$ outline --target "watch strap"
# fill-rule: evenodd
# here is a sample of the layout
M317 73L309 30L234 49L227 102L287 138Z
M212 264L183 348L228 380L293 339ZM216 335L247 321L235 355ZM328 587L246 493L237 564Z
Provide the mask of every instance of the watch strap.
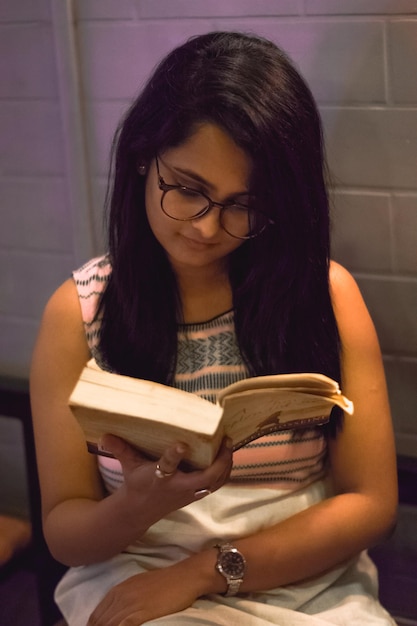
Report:
M217 571L223 575L226 580L227 584L227 590L224 596L233 596L237 594L241 585L243 581L243 576L246 563L245 559L241 552L234 547L231 543L227 542L222 544L216 544L214 547L218 549L219 553L219 557L216 566ZM243 563L243 569L241 577L236 577L227 574L219 564L219 559L221 559L221 555L228 552L233 552L231 551L238 553Z
M226 598L227 597L233 596L237 594L241 585L243 581L243 577L239 579L228 579L227 581L227 585L228 585L226 593L224 594Z

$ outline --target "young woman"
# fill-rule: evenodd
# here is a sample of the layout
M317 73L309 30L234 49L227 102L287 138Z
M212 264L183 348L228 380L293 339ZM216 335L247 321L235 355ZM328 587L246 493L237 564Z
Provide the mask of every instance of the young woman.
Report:
M345 269L329 260L329 210L325 184L321 123L310 91L282 51L266 39L220 31L193 38L164 58L122 122L117 136L110 194L109 253L86 264L56 291L47 305L34 354L31 383L46 540L54 557L71 567L57 588L56 598L70 626L140 624L341 625L388 625L394 623L376 599L376 574L364 550L383 539L395 524L397 495L394 443L382 363L375 330L355 282ZM104 369L170 384L213 400L221 387L247 376L287 372L320 372L339 380L345 394L355 403L354 417L333 414L326 427L270 435L233 454L227 440L210 468L184 473L179 466L186 449L181 441L166 450L156 464L121 440L107 434L101 443L117 460L87 454L83 434L68 409L68 398L83 367L92 354Z

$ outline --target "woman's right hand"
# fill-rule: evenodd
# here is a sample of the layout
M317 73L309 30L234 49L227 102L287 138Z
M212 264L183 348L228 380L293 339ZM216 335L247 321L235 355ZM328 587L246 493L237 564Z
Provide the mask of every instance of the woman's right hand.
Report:
M52 296L46 307L33 356L31 372L31 398L39 474L42 492L42 509L45 538L54 557L69 566L75 566L101 562L123 551L127 546L146 532L147 528L167 514L188 504L196 499L195 492L202 489L217 490L227 479L230 472L232 452L225 444L212 466L203 471L183 472L177 468L184 455L183 448L175 446L166 450L159 461L164 472L176 471L171 477L159 478L155 475L156 463L149 461L121 440L113 437L104 437L103 445L111 450L122 464L125 480L122 486L109 496L105 492L95 456L87 453L84 434L68 407L68 399L90 354L85 335L78 294L73 280L67 280Z
M231 442L226 438L223 442L218 454L212 465L203 470L182 471L179 467L187 452L186 445L179 443L166 448L158 462L151 461L121 438L111 435L105 435L102 439L101 444L102 448L109 452L120 462L124 477L124 482L120 489L119 495L124 501L126 505L126 516L132 523L140 521L141 527L148 527L166 515L216 491L227 481L230 475L232 464L232 451Z

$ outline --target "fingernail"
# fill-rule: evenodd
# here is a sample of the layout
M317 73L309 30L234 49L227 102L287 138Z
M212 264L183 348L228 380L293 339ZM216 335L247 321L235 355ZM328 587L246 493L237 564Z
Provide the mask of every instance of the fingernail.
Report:
M97 447L100 452L105 453L109 453L109 452L103 444L103 442L101 438L100 438L97 443Z
M196 500L201 499L211 494L212 492L208 489L202 489L195 491L194 496L194 497Z
M105 449L100 439L96 444L91 442L87 442L87 449L90 453L97 454L101 456L105 456L107 457L114 458L114 454Z

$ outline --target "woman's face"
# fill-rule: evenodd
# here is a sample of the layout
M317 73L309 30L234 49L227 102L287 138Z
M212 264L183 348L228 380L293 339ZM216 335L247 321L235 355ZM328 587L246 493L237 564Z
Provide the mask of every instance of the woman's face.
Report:
M159 171L166 184L173 185L181 185L203 192L215 202L224 203L235 200L243 203L247 202L252 164L250 157L219 127L210 123L203 123L196 130L181 146L169 149L158 155ZM228 234L220 224L220 208L215 206L203 216L191 221L178 221L167 216L161 208L162 192L158 186L158 177L155 159L151 164L146 181L146 208L149 224L155 236L164 249L173 267L176 272L213 267L224 268L228 255L244 242Z

